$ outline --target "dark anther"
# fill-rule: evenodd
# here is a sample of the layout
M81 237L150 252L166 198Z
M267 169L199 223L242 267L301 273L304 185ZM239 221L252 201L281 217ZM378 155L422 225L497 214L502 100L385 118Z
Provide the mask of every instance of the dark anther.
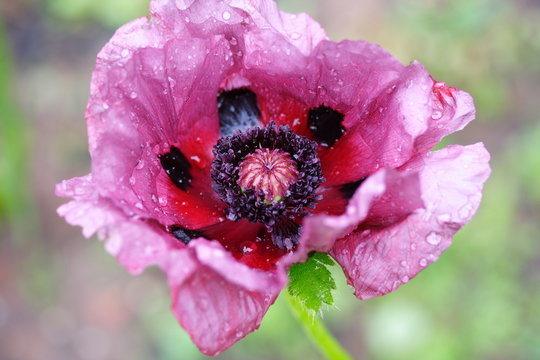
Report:
M170 231L171 233L174 237L182 242L187 245L191 240L195 238L204 237L204 235L201 231L197 230L192 230L188 229L175 225L171 227Z
M294 222L306 215L309 208L314 208L319 198L316 194L316 189L324 180L319 159L317 155L317 143L304 137L296 134L287 126L276 127L272 121L266 128L255 127L243 132L238 132L231 136L221 138L214 147L214 158L211 171L214 189L220 197L228 206L224 211L228 219L234 221L244 218L252 222L264 224L271 234L272 242L280 248L291 249L298 241L299 226ZM267 170L261 169L263 165L271 165ZM260 179L251 181L255 176Z
M177 147L171 146L169 153L163 154L159 156L160 161L163 168L173 183L179 188L185 191L189 185L192 179L192 177L190 173L191 165L185 156Z
M342 124L344 117L344 115L326 106L320 106L316 108L310 109L308 115L308 126L313 136L321 146L330 147L339 140L345 131L345 129Z
M244 217L253 222L259 222L269 226L273 225L278 217L284 214L291 216L304 215L307 208L313 208L318 200L314 194L319 184L324 181L319 160L316 151L316 143L294 133L287 127L281 126L278 130L272 122L267 128L251 128L245 132L237 133L233 136L221 138L214 147L215 158L212 164L211 176L214 181L214 188L224 202L230 206L226 209L226 216L234 222ZM246 156L261 148L271 149L278 149L289 154L296 163L298 174L298 180L289 185L287 193L280 201L267 202L260 200L264 198L264 192L259 193L251 189L242 189L238 183L239 177L239 166Z
M278 221L270 228L272 241L275 245L281 249L285 249L290 250L298 243L300 235L300 226L294 221L290 219L284 217Z
M348 199L352 198L352 197L357 189L362 183L366 178L364 178L357 181L347 183L340 186L339 189L341 192L344 198Z
M243 131L249 128L259 125L260 110L257 102L257 98L255 93L248 89L241 88L219 93L217 100L219 117L221 132L221 136L230 136L237 130Z

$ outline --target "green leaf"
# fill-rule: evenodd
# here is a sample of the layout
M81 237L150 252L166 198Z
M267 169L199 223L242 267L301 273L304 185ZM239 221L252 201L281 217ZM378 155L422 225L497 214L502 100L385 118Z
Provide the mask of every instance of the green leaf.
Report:
M305 263L295 264L289 269L289 283L288 290L290 295L294 297L307 309L317 313L322 309L323 305L334 305L333 292L336 288L335 282L330 271L327 267L335 265L335 263L329 255L324 253L313 253Z

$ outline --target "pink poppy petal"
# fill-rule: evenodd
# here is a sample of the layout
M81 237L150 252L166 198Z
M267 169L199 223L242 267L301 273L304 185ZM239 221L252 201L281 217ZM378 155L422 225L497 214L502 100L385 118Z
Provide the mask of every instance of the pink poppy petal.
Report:
M407 282L428 265L437 260L442 253L451 243L453 235L472 218L480 203L482 186L490 174L489 155L483 145L479 143L471 146L450 146L439 151L429 153L410 162L400 169L402 176L418 174L424 206L416 210L402 221L386 227L363 225L352 234L336 242L331 253L343 268L350 284L354 286L356 296L362 299L383 295L396 289L401 285Z
M381 168L389 167L394 168L400 166L415 155L414 143L416 138L423 134L428 128L428 120L432 115L431 90L433 81L423 66L415 62L402 70L397 79L389 84L368 104L363 104L351 113L353 119L360 118L347 131L346 135L339 141L335 143L334 148L321 155L321 160L324 175L327 179L327 186L355 181L366 177Z
M389 184L394 183L396 176L395 171L390 169L384 169L365 180L350 200L343 215L326 215L320 214L308 217L304 219L300 242L301 246L300 256L312 250L323 252L328 252L332 247L337 239L348 234L356 228L368 215L373 203L387 190ZM404 180L412 182L416 181L416 177L413 175Z
M338 43L327 41L322 41L312 54L312 58L318 63L317 80L319 103L334 108L345 107L349 108L356 107L364 109L391 83L397 79L405 68L396 58L378 45L363 41L354 41L346 40ZM344 121L345 127L349 128L353 126L357 120L353 117L346 117Z
M181 324L186 330L203 353L213 356L219 354L244 336L258 328L269 306L274 302L286 281L286 273L282 268L272 272L253 269L236 261L218 242L198 239L192 241L187 249L171 253L168 263L165 267L173 300L171 308Z
M57 211L60 216L64 217L69 224L82 227L83 235L88 238L94 234L100 229L110 224L123 220L124 216L109 202L99 200L94 187L91 174L85 176L63 181L56 185L55 192L57 196L65 197L75 199L60 206ZM99 207L95 205L99 203Z
M306 14L290 14L281 12L274 1L266 0L233 0L228 2L213 0L184 0L172 2L167 0L156 0L151 3L151 11L153 16L165 24L171 32L182 32L188 29L191 36L206 37L212 34L222 34L232 32L241 33L240 26L249 31L255 31L259 29L265 29L286 39L303 53L308 54L322 39L326 39L326 35L321 26Z
M473 99L469 94L456 88L449 86L442 82L434 82L432 88L432 101L433 107L428 130L415 140L415 148L418 153L422 153L430 149L439 143L442 138L448 135L464 128L470 121L474 120L476 112Z
M105 239L105 246L108 252L115 256L121 264L133 274L138 274L149 265L158 264L166 257L167 251L173 241L170 235L164 233L164 231L153 224L126 214L108 199L99 197L93 187L91 176L87 176L64 181L56 187L56 194L60 196L68 196L76 199L59 207L57 211L59 215L65 218L68 223L82 227L84 236L89 237L97 233L101 239Z
M209 103L215 103L221 80L232 63L228 56L228 42L222 38L168 38L164 29L155 22L140 19L121 28L99 54L92 81L91 94L87 110L87 119L94 181L102 196L110 198L142 216L141 208L154 209L153 199L157 198L155 182L147 181L150 175L156 175L161 169L157 156L168 152L171 145L179 146L194 167L208 170L212 159L211 145L216 142L219 135L219 127L217 119L217 107L208 106Z

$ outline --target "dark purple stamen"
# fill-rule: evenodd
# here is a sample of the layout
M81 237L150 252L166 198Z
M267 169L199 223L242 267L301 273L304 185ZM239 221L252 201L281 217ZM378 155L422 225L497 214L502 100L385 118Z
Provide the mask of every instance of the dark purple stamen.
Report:
M282 218L270 229L272 242L280 248L285 248L289 250L291 249L298 243L300 235L300 225L294 221L290 219L286 218Z
M278 128L272 123L265 128L252 128L244 132L237 132L232 136L221 138L214 147L214 154L215 158L212 165L211 176L214 181L214 188L224 202L229 206L225 211L228 218L233 221L245 218L252 222L264 223L271 232L285 220L292 222L306 214L308 208L313 208L318 199L314 193L317 188L324 180L316 150L317 146L315 142L292 132L288 126L282 126ZM257 153L257 149L279 150L292 159L296 168L290 170L295 172L295 181L287 184L288 188L283 196L269 201L265 198L265 193L260 187L258 192L252 188L245 188L239 184L239 174L242 162L250 155ZM282 236L286 236L293 245L297 243L299 226L287 226L297 232L296 236L290 235L291 229L286 232L276 229L276 235L272 237L274 243L281 248L289 248L288 243Z

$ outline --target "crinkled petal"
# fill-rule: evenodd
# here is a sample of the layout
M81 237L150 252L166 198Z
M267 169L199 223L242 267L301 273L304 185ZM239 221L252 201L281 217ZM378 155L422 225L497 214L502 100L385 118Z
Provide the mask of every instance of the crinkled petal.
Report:
M396 80L386 83L386 87L368 104L362 102L359 107L351 111L355 120L344 136L326 153L321 156L323 172L327 180L327 186L355 181L365 178L380 168L394 168L402 165L415 155L414 140L428 129L428 120L431 116L432 108L430 91L433 81L423 66L415 62L402 70Z
M224 73L232 66L228 42L222 37L195 38L191 37L173 38L158 22L139 19L121 28L99 54L92 80L91 93L86 114L88 125L93 177L101 196L110 198L126 211L134 212L141 216L152 216L163 222L172 222L165 211L161 211L160 204L156 204L157 194L156 182L147 180L162 171L157 155L168 152L171 146L178 146L195 169L208 172L212 157L211 149L220 134L217 118L217 106L207 106L215 102Z
M432 104L433 108L431 116L428 120L428 130L415 140L415 148L417 153L422 153L430 149L439 143L442 138L448 135L464 128L470 121L474 120L476 112L473 99L469 94L456 88L449 86L442 82L434 82L431 91Z
M166 234L154 224L126 214L108 199L97 196L91 176L86 176L65 181L59 184L56 189L56 195L61 196L67 196L76 199L58 207L58 214L66 219L68 223L82 227L84 236L89 237L96 233L106 242L105 246L108 252L115 256L121 264L133 274L138 274L146 267L153 264L160 264L166 257L172 241L171 236Z
M275 300L286 282L286 270L280 265L270 270L259 270L251 268L235 259L219 242L202 239L194 239L188 247L176 241L155 223L125 215L108 200L99 197L93 187L91 176L68 180L57 186L57 195L77 198L59 208L59 212L70 224L82 226L86 236L90 236L97 231L106 241L106 249L133 274L137 274L150 265L159 265L166 273L169 281L173 303L173 310L180 322L203 352L213 356L219 353L247 334L257 329L268 308Z
M214 34L230 34L255 31L259 29L266 30L285 39L305 54L309 54L320 41L327 38L325 33L321 26L306 14L291 14L280 12L275 2L271 0L233 0L228 2L213 0L184 0L180 1L156 0L151 3L151 11L153 16L162 22L174 33L189 31L190 35L204 37Z
M381 211L386 211L387 215L397 218L414 210L421 204L419 191L415 191L418 180L417 174L411 174L405 177L398 176L397 171L390 169L384 169L371 176L363 182L349 202L345 211L342 215L316 215L305 218L303 224L300 242L301 246L298 256L300 257L311 250L326 252L330 250L336 240L348 234L369 216L373 218L378 218ZM401 186L406 194L411 196L407 200L404 195L398 197L404 201L398 205L394 204L385 198L393 193L396 186ZM374 213L371 209L375 209Z
M208 355L216 355L224 350L249 333L258 328L267 309L275 300L286 282L286 273L282 267L273 271L256 270L238 262L217 242L197 239L192 241L187 249L172 252L168 263L164 268L167 274L173 300L172 305L173 312L201 351Z
M354 286L356 296L365 299L386 294L407 282L426 266L435 261L450 244L454 234L471 219L480 204L483 185L490 173L489 156L483 145L479 143L471 146L450 146L439 151L429 153L410 162L400 169L400 174L405 177L417 174L419 178L421 194L424 206L413 212L403 220L392 225L380 227L363 224L352 234L336 242L331 253L343 268L350 284Z

